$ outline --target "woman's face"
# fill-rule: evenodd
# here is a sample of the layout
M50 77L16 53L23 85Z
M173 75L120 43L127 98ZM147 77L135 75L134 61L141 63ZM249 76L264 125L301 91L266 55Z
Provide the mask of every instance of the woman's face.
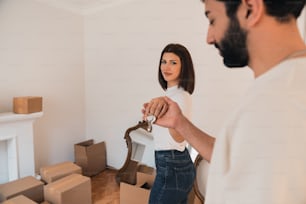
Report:
M170 87L178 85L179 81L179 77L181 70L181 63L180 59L176 54L168 52L165 52L162 57L160 68L164 79L167 81L167 87Z

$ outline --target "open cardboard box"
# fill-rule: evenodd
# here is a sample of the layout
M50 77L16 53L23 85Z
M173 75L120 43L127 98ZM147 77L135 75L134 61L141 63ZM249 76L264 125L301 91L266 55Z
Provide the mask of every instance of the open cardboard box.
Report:
M82 169L83 175L88 176L93 176L98 174L106 168L106 147L105 142L94 143L94 142L95 141L92 139L85 141L75 144L74 147L75 163L81 167Z
M120 203L123 204L141 204L148 203L149 200L150 190L151 189L143 188L143 186L147 186L152 187L155 177L155 172L152 174L145 173L141 172L137 172L136 175L136 183L135 185L127 184L129 183L120 182Z

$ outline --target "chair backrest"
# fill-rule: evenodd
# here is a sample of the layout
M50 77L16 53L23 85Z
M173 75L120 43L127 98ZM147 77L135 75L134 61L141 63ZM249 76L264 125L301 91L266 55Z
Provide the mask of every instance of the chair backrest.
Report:
M192 192L190 193L189 200L188 204L204 204L205 202L206 187L208 171L209 169L209 163L205 160L202 158L200 154L199 153L195 159L194 163L196 170L196 178L194 183Z
M126 141L126 143L128 150L127 156L125 162L122 167L118 170L118 172L116 176L116 181L119 185L120 182L125 182L134 185L136 182L136 174L138 163L137 161L132 160L132 151L133 153L132 146L132 140L130 136L130 134L131 132L140 128L147 129L148 125L149 124L145 121L139 121L137 125L131 127L126 130L124 138Z

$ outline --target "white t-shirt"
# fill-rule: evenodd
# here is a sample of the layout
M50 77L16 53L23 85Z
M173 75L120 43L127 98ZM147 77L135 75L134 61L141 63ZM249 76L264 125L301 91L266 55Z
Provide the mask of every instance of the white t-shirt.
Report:
M152 130L152 134L154 138L155 150L172 150L174 149L179 151L183 151L186 147L187 143L188 142L184 141L180 143L176 142L172 137L169 132L169 129L156 125L153 124ZM175 86L168 88L166 91L166 96L170 98L178 104L181 109L183 113L187 118L191 119L191 112L192 102L191 95L181 87L179 88L176 86Z
M288 60L278 65L261 76L256 79L241 102L241 103L217 138L212 158L208 180L206 199L205 204L306 204L306 58Z

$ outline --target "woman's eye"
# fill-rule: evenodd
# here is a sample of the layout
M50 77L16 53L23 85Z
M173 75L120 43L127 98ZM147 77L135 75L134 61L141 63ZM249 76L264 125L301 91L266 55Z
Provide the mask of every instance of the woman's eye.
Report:
M171 62L171 64L176 65L178 63L176 62Z
M161 64L166 64L166 62L167 61L163 60L162 59Z

